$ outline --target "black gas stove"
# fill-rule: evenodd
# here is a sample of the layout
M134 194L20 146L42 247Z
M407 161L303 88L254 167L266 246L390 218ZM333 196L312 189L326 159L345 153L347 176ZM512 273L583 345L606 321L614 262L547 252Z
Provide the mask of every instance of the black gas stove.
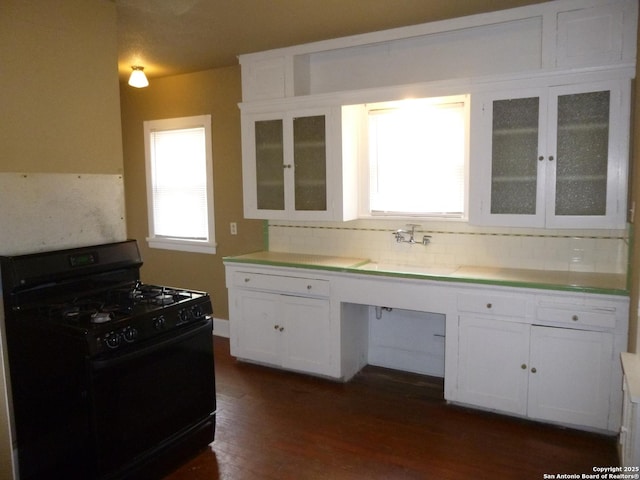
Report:
M206 292L143 283L140 279L141 258L135 240L101 245L0 258L1 276L19 466L22 479L134 479L154 478L213 441L215 429L215 385L212 336L212 301Z
M96 355L132 347L176 330L213 313L209 296L203 292L146 284L137 281L130 284L117 286L101 291L45 303L32 307L38 317L86 338L88 355Z

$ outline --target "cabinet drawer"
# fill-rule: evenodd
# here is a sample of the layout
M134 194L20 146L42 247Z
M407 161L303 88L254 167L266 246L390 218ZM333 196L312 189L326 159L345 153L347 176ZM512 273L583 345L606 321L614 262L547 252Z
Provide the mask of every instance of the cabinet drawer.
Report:
M558 323L562 323L569 327L573 327L588 326L606 328L615 328L616 320L616 315L615 308L599 307L579 307L567 305L565 306L539 306L537 310L536 318L543 321Z
M514 317L526 317L528 301L526 297L518 297L495 295L490 293L480 294L468 294L459 294L457 299L458 309L461 311L473 312L491 315L500 315Z
M329 281L309 278L254 273L237 271L233 274L233 285L237 287L251 289L275 292L285 294L308 296L314 296L329 297Z

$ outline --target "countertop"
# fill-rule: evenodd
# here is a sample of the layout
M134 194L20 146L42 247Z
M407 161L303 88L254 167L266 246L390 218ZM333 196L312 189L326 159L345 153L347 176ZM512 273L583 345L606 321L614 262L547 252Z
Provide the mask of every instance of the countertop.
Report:
M316 255L279 252L262 251L243 255L223 258L226 263L241 263L303 268L392 277L415 278L454 282L475 283L520 287L628 296L627 281L626 275L622 274L558 271L467 266L441 266L427 267L403 265L377 264L365 258Z

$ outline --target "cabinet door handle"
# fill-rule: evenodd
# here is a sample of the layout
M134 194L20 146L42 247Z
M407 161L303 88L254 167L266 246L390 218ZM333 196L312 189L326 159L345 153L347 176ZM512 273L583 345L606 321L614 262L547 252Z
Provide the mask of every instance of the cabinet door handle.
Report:
M281 332L284 331L284 327L279 325L274 325L274 329Z
M284 164L283 167L283 168L287 169L285 168L292 168L292 165L290 164Z
M552 155L550 155L548 159L550 160L548 161L554 161L554 156Z
M307 285L307 289L310 290L312 289L312 285Z
M571 317L572 321L578 321L579 319L578 315L575 315L575 314Z
M544 156L540 155L538 158L539 161L543 161L544 160Z
M284 327L282 326L277 329L281 332L285 331L284 330Z
M244 278L244 282L246 283L250 282L250 278Z
M525 370L527 369L527 365L526 364L522 364L521 367L521 369Z
M492 307L492 303L487 303L486 306L487 309L491 309Z
M532 369L531 367L531 372L535 374L536 372L537 374L537 370L534 366Z

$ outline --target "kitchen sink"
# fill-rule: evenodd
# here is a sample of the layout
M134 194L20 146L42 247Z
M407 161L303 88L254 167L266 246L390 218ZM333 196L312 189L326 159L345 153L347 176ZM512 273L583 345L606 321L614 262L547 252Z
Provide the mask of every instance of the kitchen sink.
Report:
M430 266L414 265L406 265L386 263L369 262L357 268L360 270L367 271L376 271L389 273L404 274L430 275L435 276L447 276L452 274L459 268L456 266L444 266L434 265Z

